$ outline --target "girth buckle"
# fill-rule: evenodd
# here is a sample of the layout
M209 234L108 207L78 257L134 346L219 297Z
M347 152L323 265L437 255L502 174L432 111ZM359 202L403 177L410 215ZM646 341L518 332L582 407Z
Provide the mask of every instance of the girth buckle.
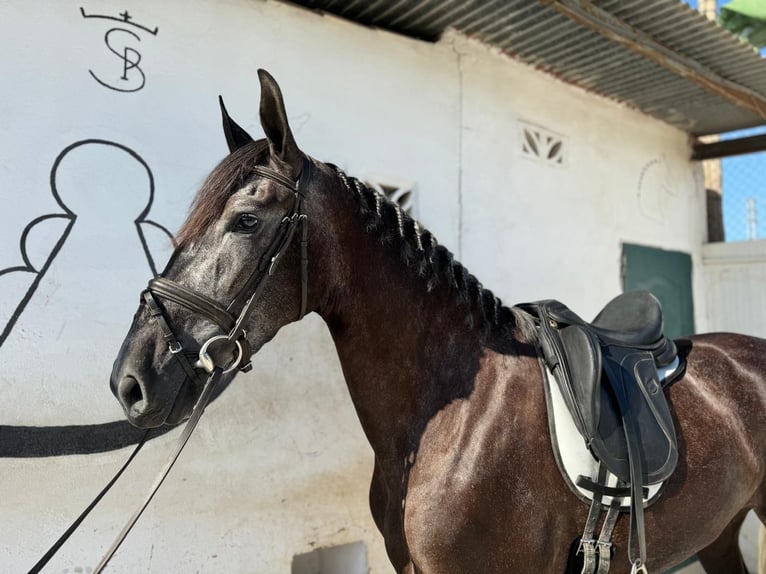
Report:
M577 550L576 555L583 553L586 547L592 547L595 552L597 540L590 538L587 539L581 538L579 542Z
M180 342L176 340L168 342L168 346L169 352L174 355L180 353L183 349L183 348Z
M611 542L598 540L596 543L597 545L597 549L598 553L604 555L611 554L611 550L613 543Z

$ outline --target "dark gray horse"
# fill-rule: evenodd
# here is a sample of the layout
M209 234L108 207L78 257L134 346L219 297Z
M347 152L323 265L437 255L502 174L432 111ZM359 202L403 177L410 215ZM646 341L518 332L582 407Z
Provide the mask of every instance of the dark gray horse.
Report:
M564 573L571 544L581 531L588 510L565 486L551 452L541 372L524 313L505 307L454 259L429 233L391 203L332 166L314 160L310 178L302 183L300 210L308 219L306 243L291 241L252 304L238 347L220 345L214 364L240 363L229 355L247 346L243 364L284 326L300 317L304 272L302 258L309 258L306 310L320 314L330 329L359 419L376 456L369 503L396 572L411 574ZM645 512L651 571L668 568L697 553L708 573L745 573L736 537L748 508L766 518L763 494L766 459L766 340L730 334L710 334L677 342L687 364L685 375L666 392L675 416L681 460L660 500ZM191 214L179 234L179 246L163 276L223 307L252 288L253 270L273 244L298 197L290 186L307 169L289 127L280 90L271 76L261 71L261 122L268 139L255 142L225 114L225 129L231 152L211 174L197 196ZM142 302L114 366L111 384L130 421L142 428L180 422L188 416L202 387L169 352L162 332ZM157 296L169 324L184 348L197 351L204 341L227 332L206 312ZM627 517L617 521L613 572L627 572Z

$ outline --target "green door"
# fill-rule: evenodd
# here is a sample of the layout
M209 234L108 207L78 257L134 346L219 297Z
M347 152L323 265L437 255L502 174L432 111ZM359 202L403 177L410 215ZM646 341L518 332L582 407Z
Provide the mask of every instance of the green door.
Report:
M672 338L694 334L694 314L692 288L692 262L690 254L674 251L669 251L632 244L623 244L623 252L622 271L624 292L641 289L651 291L659 300L663 308L665 334Z

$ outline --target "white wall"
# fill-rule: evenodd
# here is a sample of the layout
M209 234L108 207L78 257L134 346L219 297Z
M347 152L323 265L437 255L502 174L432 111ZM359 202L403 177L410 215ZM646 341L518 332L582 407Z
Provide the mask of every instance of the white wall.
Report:
M606 301L622 291L621 272L622 242L682 251L692 254L696 289L701 289L700 254L706 235L704 192L694 165L690 161L686 134L628 108L571 86L477 44L455 38L463 81L462 154L463 258L472 270L508 302L549 298L565 300L585 317L593 317ZM564 165L536 161L523 155L520 121L539 126L563 139ZM696 300L697 330L704 330L704 301Z
M716 243L704 245L703 256L709 327L711 331L739 332L763 338L766 337L766 318L763 313L766 308L766 296L763 287L766 283L766 240L725 243Z
M120 52L123 42L140 51L147 84L139 92L122 93L102 87L89 72L120 86L121 61L104 46L104 32L120 22L82 18L79 3L0 3L0 90L0 270L23 264L18 244L26 225L38 216L62 212L50 193L52 163L68 144L95 137L131 148L149 165L157 189L148 219L177 229L200 182L225 152L215 97L224 93L230 113L257 136L257 67L268 68L281 83L298 143L313 156L337 163L353 174L375 173L416 182L418 215L440 240L459 254L470 269L508 302L546 297L563 298L588 317L619 290L620 242L627 241L691 252L698 270L704 223L704 195L689 163L686 135L634 111L576 89L454 35L432 45L354 25L282 4L250 0L163 2L132 0L128 8L136 22L159 29L157 35L112 36ZM372 573L389 572L383 546L366 509L371 456L342 381L333 346L320 319L311 317L285 330L257 356L253 373L241 377L210 407L182 459L113 564L113 572L289 572L291 557L317 547L364 541ZM28 292L29 300L0 350L0 425L43 427L108 423L122 417L107 384L112 362L150 272L133 221L148 201L148 178L142 166L120 147L93 144L77 148L63 159L54 179L62 200L78 215L66 240L43 276L23 272L0 274L0 330ZM0 571L28 568L128 455L124 449L103 454L0 459ZM151 442L139 460L51 566L50 572L66 572L95 563L144 492L177 436L177 431ZM566 165L556 168L521 156L520 119L564 136ZM57 218L34 227L26 248L37 270L44 265L69 219ZM127 7L112 0L84 5L86 13L117 14ZM145 224L153 257L167 258L167 241ZM698 328L703 324L705 299L697 295Z

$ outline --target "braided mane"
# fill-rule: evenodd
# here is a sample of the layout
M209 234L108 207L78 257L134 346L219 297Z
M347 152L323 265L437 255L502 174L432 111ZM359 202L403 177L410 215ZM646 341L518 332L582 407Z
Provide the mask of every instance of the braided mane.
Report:
M355 199L367 231L379 235L381 243L398 247L402 262L424 280L428 293L441 284L453 290L458 303L467 306L467 325L474 328L478 316L481 327L492 329L512 329L517 325L514 311L505 306L490 290L484 288L477 278L466 270L447 248L437 242L436 238L413 218L402 210L399 205L357 179L347 175L334 164L326 164L334 170L345 187Z

